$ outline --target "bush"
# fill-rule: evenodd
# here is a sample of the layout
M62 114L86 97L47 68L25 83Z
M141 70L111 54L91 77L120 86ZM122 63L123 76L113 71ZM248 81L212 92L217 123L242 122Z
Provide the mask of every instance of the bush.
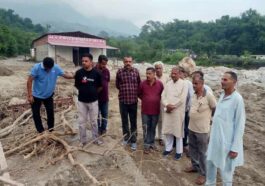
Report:
M224 55L225 56L218 55L220 56L213 56L211 60L212 60L213 65L220 65L228 67L232 67L245 68L249 69L262 67L265 66L265 60L255 59L254 59L250 57L243 57Z
M164 63L171 64L176 64L182 59L188 55L188 54L183 52L177 51L176 52L171 54L167 53L162 55L162 60Z

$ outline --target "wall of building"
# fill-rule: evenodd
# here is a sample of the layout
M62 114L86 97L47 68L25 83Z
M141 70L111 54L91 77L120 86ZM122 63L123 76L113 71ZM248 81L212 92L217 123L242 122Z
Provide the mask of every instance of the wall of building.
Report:
M48 44L44 44L46 45L40 45L35 47L35 53L36 61L42 61L44 58L48 56Z
M33 47L36 48L37 46L41 46L47 44L48 40L48 36L44 36L46 37L43 37L35 41L34 40Z
M60 46L56 46L48 44L44 44L46 45L40 45L35 47L36 50L35 51L36 61L41 61L46 57L50 57L54 59L56 63L63 63L67 65L68 64L73 64L73 47ZM97 62L99 55L104 54L102 55L106 55L106 49L90 48L90 52L93 56L93 61L96 62Z
M57 45L55 49L56 61L58 63L62 63L71 64L72 66L73 62L73 47L58 46Z
M90 52L93 56L93 61L96 62L97 62L99 55L103 55L101 54L106 55L106 49L92 48L90 48Z
M48 44L48 56L54 59L55 61L55 46L53 45Z

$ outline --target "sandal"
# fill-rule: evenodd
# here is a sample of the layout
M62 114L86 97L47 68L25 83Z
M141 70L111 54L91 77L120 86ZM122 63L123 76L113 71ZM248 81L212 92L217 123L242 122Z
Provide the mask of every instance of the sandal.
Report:
M159 151L159 150L156 146L152 145L150 146L150 150L155 151Z
M158 141L160 146L164 146L164 143L162 139L159 139Z
M206 180L205 176L199 175L201 176L198 176L195 182L197 185L203 185L206 181Z
M150 152L150 150L148 149L144 149L144 154L149 154Z

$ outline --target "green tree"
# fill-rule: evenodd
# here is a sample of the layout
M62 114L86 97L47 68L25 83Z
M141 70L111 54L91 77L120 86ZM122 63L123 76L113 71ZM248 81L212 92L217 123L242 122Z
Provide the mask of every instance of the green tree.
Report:
M43 27L39 24L35 25L32 22L29 18L22 18L15 14L13 10L9 9L10 10L0 9L0 55L5 56L14 56L20 54L28 54L31 45L31 41L40 35L47 31L47 29Z

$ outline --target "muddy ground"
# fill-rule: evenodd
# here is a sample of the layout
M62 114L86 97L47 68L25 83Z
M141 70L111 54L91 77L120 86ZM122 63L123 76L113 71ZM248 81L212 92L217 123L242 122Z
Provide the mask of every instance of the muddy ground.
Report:
M140 109L138 109L138 150L132 153L129 148L121 146L120 141L122 136L121 125L118 102L118 93L115 87L115 73L117 69L110 65L111 72L109 114L109 120L107 136L103 137L104 143L101 147L93 144L87 146L84 148L94 153L89 154L80 152L72 153L77 162L82 163L98 181L107 185L119 186L130 185L176 186L193 185L197 175L184 173L183 170L189 163L189 159L185 156L179 161L174 160L174 154L166 158L162 157L163 148L157 145L159 151L153 151L150 155L143 154L142 147L143 142L140 115ZM265 110L265 88L251 82L242 84L238 87L245 100L247 116L247 120L244 138L245 158L245 166L236 169L234 179L234 185L265 185L265 142L264 140L265 128L264 124L265 118L264 114ZM28 159L23 159L25 154L17 152L7 157L8 171L12 179L30 186L43 185L49 186L56 185L91 185L92 183L80 169L72 166L67 158L65 158L55 164L51 163L59 148L55 145L51 145L42 152L35 155ZM20 61L19 58L14 58L0 61L0 100L1 104L0 109L0 129L12 124L15 120L10 112L7 112L6 108L12 98L26 99L26 78L33 63ZM13 148L21 144L26 135L32 136L36 134L32 119L32 117L28 122L15 128L13 132L1 139L2 144L5 151ZM55 96L65 97L74 95L73 80L67 80L59 77ZM76 131L78 129L77 122L77 111L75 106L71 111L66 114L66 119ZM78 146L78 135L62 137L69 144L73 146ZM72 71L77 70L70 64L68 65L62 65L62 68ZM56 114L56 125L60 124L60 115L61 109ZM220 91L220 86L213 87L217 96Z

